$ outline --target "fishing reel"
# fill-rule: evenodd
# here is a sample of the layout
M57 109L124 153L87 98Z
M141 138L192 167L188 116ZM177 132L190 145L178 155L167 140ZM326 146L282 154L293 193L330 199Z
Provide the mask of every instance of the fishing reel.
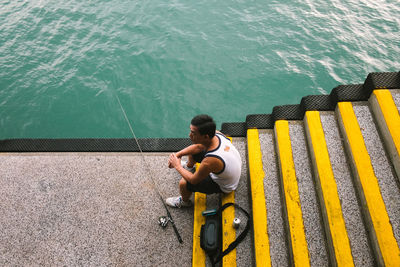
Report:
M159 225L163 228L166 228L168 224L169 221L170 223L171 219L169 217L165 216L160 216L162 217L159 217L158 221Z

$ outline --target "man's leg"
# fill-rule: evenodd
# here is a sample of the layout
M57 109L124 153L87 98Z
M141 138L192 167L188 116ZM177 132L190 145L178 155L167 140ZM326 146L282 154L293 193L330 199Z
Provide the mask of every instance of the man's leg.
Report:
M193 205L190 199L192 192L200 192L205 194L222 193L222 191L217 183L213 181L211 177L209 176L201 182L195 185L189 183L183 178L180 179L179 186L180 196L176 197L166 198L166 204L173 207L179 208L184 207L189 207Z
M187 181L183 178L182 177L179 183L179 190L183 201L189 201L190 197L192 193L192 192L187 189Z
M193 168L194 164L196 163L192 155L188 155L188 159L187 164L186 164L188 168Z
M190 197L192 193L192 192L187 189L187 183L185 179L183 178L182 177L179 183L179 190L181 195L177 197L171 197L166 199L166 204L172 207L178 208L185 207L189 207L193 205L194 204L190 201Z

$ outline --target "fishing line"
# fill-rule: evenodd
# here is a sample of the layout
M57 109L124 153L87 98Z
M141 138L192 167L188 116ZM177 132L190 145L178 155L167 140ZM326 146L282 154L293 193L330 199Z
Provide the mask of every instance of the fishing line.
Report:
M180 235L173 219L169 211L168 207L167 207L161 194L157 187L157 186L152 175L154 173L152 173L146 160L143 152L137 138L135 134L132 126L130 122L118 96L118 94L115 94L116 97L118 101L120 107L123 113L125 119L134 138L140 152L140 154L144 163L145 168L153 184L153 189L155 190L159 197L167 213L167 216L160 217L159 222L159 223L163 228L166 227L168 222L171 222L172 225L179 242L182 243L183 241Z

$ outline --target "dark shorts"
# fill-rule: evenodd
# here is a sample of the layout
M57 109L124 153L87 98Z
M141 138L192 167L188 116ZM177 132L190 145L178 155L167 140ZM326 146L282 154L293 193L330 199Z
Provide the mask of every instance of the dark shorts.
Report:
M213 179L209 176L207 176L204 180L197 184L195 184L195 185L188 182L187 183L186 187L189 191L194 192L199 192L207 194L222 193L222 191L217 183L213 181Z
M207 176L204 180L197 184L192 184L188 182L186 186L189 191L194 192L199 192L207 194L222 193L222 191L217 183L213 181L213 179L209 176ZM204 157L205 156L205 152L201 152L201 153L193 155L193 159L197 162L200 163Z
M197 154L192 155L193 158L195 162L200 163L202 163L200 162L204 159L206 152L204 151L202 152L201 152Z

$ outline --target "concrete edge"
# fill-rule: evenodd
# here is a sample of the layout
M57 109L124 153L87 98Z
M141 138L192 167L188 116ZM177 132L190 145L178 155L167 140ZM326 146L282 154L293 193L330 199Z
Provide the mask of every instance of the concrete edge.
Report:
M337 111L338 121L339 127L344 138L345 147L351 167L355 183L362 205L363 212L368 230L372 246L378 265L383 266L390 263L385 261L397 262L397 258L388 247L398 246L390 224L388 215L381 195L379 191L379 186L377 181L370 181L374 185L372 190L376 193L369 193L368 197L379 195L381 201L369 200L368 199L363 187L359 170L350 140L349 133L345 125L343 112L347 112L350 120L355 120L353 127L359 127L354 131L358 132L357 137L362 144L358 145L362 151L357 151L358 154L363 155L369 155L364 143L358 123L354 113L352 103L348 102L343 102L338 104ZM382 209L386 212L382 214L379 217L387 217L387 221L385 218L378 224L381 229L383 227L388 230L379 232L375 229L373 217L378 218L377 214L371 216L370 209L370 205L374 206L378 205L380 208L375 207L372 212L383 212ZM363 169L367 163L368 172L373 171L371 160L369 158L369 163L367 162L363 165ZM384 244L384 248L380 246L379 239ZM386 237L379 237L378 234L380 235L384 234ZM349 111L353 113L349 115ZM352 131L350 135L354 135ZM375 180L377 179L373 173ZM364 184L366 178L364 176ZM358 137L359 134L362 137Z
M393 105L392 110L398 110L394 103L391 102L390 99L385 99L385 103L380 103L377 97L378 92L383 90L374 90L369 99L369 104L372 110L373 116L378 127L379 131L381 135L384 140L384 145L391 161L397 174L397 178L400 179L400 156L398 151L400 148L397 148L394 139L395 138L390 131L388 123L393 124L399 124L399 116L395 114L387 114L385 115L382 109L382 105ZM387 90L384 90L389 93L391 93ZM396 133L399 134L399 132Z
M324 190L322 187L321 178L315 151L314 146L313 138L312 138L308 115L313 111L307 111L304 118L304 122L308 148L310 154L316 187L319 198L321 210L323 217L323 222L325 230L330 261L332 266L336 266L341 265L338 263L346 263L346 267L350 265L350 260L354 267L354 261L352 256L350 244L341 206L340 203L337 187L330 161L322 163L324 164L323 168L328 170L332 176L335 184L330 186L335 187L335 198L337 195L337 199L333 199L333 203L336 207L335 208L340 211L340 223L334 223L330 224L330 220L337 222L339 216L333 216L333 218L329 218L326 202L331 200L324 197ZM346 248L335 248L333 239L333 235L337 235L337 238L344 238L344 240L337 241ZM343 258L335 252L339 250L345 253ZM325 140L324 139L326 153L329 160L329 155ZM320 138L325 138L322 128L322 123L321 125L321 129L323 136ZM318 111L314 112L318 112L318 119L320 115ZM343 233L336 234L341 231ZM345 256L348 259L344 259ZM333 227L336 229L331 229Z
M263 180L265 176L263 171L261 149L259 138L259 134L257 129L248 129L247 134L248 151L247 156L248 170L248 174L250 182L251 199L253 216L254 250L255 262L256 266L271 266L271 262L267 220L267 213Z
M279 120L275 122L274 132L275 130L277 152L279 165L279 170L281 181L281 189L283 202L285 222L287 227L288 245L291 264L293 265L310 266L310 253L308 248L303 217L300 201L300 198L295 170L292 151L290 142L289 125L288 121L284 120ZM285 185L284 173L289 173L292 180L296 180L291 183L294 190L289 193ZM283 156L281 155L288 155L286 156L292 159L287 162L292 167L284 168L282 165L284 161L282 160ZM293 196L297 199L289 203L287 203L288 194L292 200ZM296 226L292 227L288 219L292 217L292 222L296 222ZM295 219L293 219L294 215L292 213L289 217L289 208L295 211ZM295 243L291 238L296 234ZM288 150L285 152L281 151L283 150ZM292 208L287 204L291 204ZM299 205L296 207L296 202ZM290 230L294 227L293 231Z

